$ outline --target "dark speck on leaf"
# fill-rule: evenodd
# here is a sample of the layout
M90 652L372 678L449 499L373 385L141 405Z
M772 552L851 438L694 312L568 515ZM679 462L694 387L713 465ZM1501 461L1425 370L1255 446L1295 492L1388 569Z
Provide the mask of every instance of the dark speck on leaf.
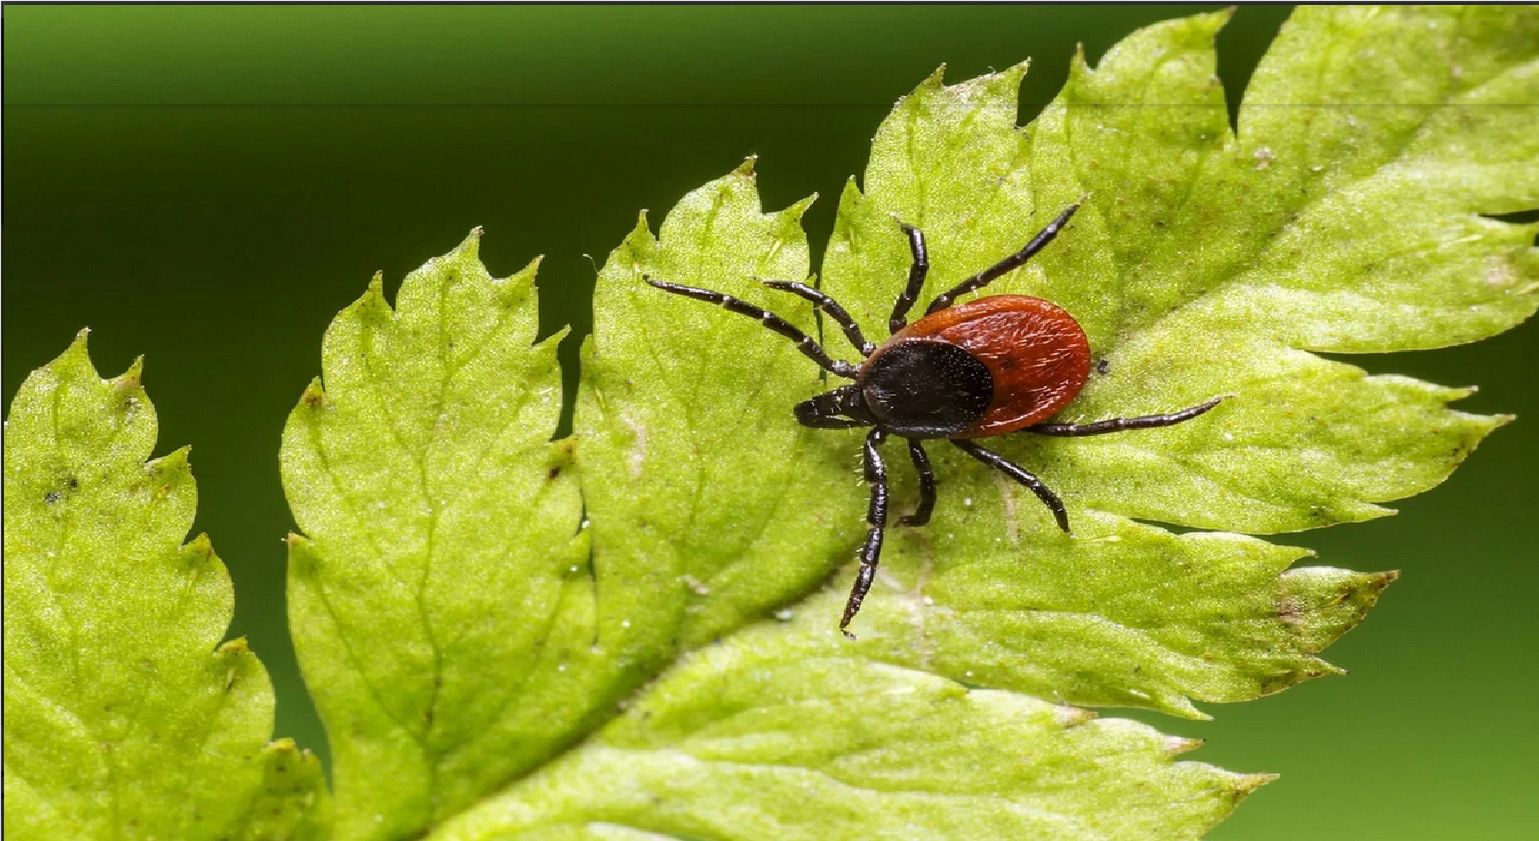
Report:
M1111 367L1109 361L1105 359L1098 359L1095 364L1095 369L1098 374L1104 375L1109 373Z
M1302 611L1301 606L1295 598L1285 597L1280 600L1278 607L1278 618L1287 625L1296 625L1300 623Z
M548 471L547 478L548 481L555 480L560 475L561 469L559 466L554 466Z
M68 493L79 488L79 482L77 478L73 476L67 476L60 485L59 487L46 493L43 500L47 504L53 504L59 502Z

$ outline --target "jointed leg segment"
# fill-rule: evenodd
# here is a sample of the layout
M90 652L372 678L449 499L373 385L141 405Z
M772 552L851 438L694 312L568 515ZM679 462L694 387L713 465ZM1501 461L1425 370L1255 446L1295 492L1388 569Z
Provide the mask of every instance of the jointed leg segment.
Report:
M914 513L900 518L900 526L920 526L928 523L932 514L936 500L936 486L934 474L928 457L919 439L907 439L909 454L919 479L919 487L920 495L918 505Z
M793 325L773 313L738 298L715 291L657 280L644 277L645 282L659 289L721 306L729 311L757 319L767 328L792 340L801 352L821 367L833 374L853 379L858 368L850 363L831 358L818 343Z
M923 232L913 225L903 224L902 228L908 239L912 257L908 278L904 288L896 300L889 321L889 333L896 333L905 327L907 314L918 297L924 284L929 267L926 244Z
M793 293L812 303L823 311L840 326L850 342L863 356L869 356L875 349L875 345L866 340L861 329L848 312L836 301L825 293L802 283L768 280L763 282L766 287Z
M1225 398L1220 396L1193 407L1170 413L1128 418L1115 418L1084 424L1041 424L1027 428L1039 434L1061 437L1078 437L1096 435L1128 430L1156 428L1174 425L1196 417L1212 409Z
M952 439L952 443L960 449L982 462L998 470L1029 489L1051 510L1060 529L1066 533L1070 532L1067 512L1060 498L1036 476L998 454L963 439Z
M868 536L858 555L860 566L839 625L841 632L851 640L855 636L845 629L858 611L871 586L880 557L887 518L888 502L888 484L886 470L879 449L886 436L884 431L878 428L867 434L864 446L864 476L871 489L867 518Z
M1037 234L1020 250L936 297L925 310L927 315L950 306L956 298L981 288L1012 270L1022 265L1054 239L1081 205L1075 202L1064 210L1050 223Z

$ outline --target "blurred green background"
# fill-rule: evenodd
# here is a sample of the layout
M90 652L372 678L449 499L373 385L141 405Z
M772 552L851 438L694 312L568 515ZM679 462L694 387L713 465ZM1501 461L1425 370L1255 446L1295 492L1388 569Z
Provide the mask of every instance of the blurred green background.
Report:
M90 325L97 366L113 374L146 353L148 389L160 412L162 451L190 442L201 495L197 528L211 533L235 580L238 602L232 634L246 634L271 671L279 696L277 732L321 750L325 741L304 694L284 625L282 536L290 528L275 457L285 415L318 367L320 334L379 268L391 290L403 274L484 225L483 257L495 274L508 274L541 252L542 327L587 330L594 269L644 208L659 216L686 191L757 153L765 203L777 208L816 190L825 196L805 218L815 250L827 237L843 179L863 169L869 137L893 101L943 61L952 81L1032 57L1023 120L1054 95L1077 40L1093 60L1134 27L1197 10L1179 6L631 7L5 7L3 387L7 404L27 372L61 352L79 326ZM1466 408L1527 416L1497 433L1446 485L1401 505L1402 517L1290 537L1334 565L1406 571L1365 625L1329 652L1352 675L1315 682L1252 704L1209 707L1214 723L1142 718L1210 743L1193 757L1237 769L1283 773L1212 836L1219 839L1501 839L1534 837L1539 824L1539 751L1534 477L1539 468L1538 324L1472 347L1355 360L1371 369L1483 387ZM1220 72L1233 102L1288 9L1243 6L1220 39Z

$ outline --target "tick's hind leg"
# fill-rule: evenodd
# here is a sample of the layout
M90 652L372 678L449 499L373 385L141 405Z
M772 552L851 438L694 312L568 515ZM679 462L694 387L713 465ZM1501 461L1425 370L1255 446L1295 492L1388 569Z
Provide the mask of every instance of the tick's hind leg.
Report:
M856 638L846 628L858 612L871 586L880 557L887 517L888 501L888 484L885 466L878 448L887 434L880 429L873 429L867 436L864 446L864 476L871 489L867 518L868 535L859 553L860 566L839 625L841 631L848 639Z
M929 522L936 500L936 487L934 475L929 459L919 439L907 439L909 453L919 479L920 496L918 505L914 513L900 518L899 523L904 526L921 526Z
M952 439L952 443L965 452L982 462L1001 471L1012 479L1030 489L1053 513L1058 526L1066 533L1070 532L1067 512L1060 498L1036 476L998 454L963 439Z
M1226 397L1220 396L1193 407L1171 413L1125 418L1115 418L1084 424L1040 424L1026 429L1039 434L1061 437L1078 437L1096 435L1128 430L1156 428L1174 425L1198 417L1218 405Z

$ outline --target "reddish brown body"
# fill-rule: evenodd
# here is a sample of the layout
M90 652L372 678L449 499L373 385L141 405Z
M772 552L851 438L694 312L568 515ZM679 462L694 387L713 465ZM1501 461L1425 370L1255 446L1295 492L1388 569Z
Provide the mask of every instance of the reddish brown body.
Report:
M999 294L937 311L902 329L873 353L861 369L867 370L886 350L904 339L926 339L956 345L983 363L993 377L993 394L981 419L953 437L980 438L1013 432L1041 422L1059 413L1078 395L1088 378L1091 362L1088 339L1076 320L1063 308L1037 297Z

